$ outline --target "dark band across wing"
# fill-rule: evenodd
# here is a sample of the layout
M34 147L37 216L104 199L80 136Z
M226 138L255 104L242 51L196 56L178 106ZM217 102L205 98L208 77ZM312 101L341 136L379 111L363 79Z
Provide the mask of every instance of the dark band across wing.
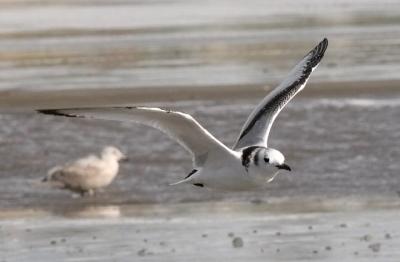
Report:
M300 61L291 71L285 80L265 97L262 101L253 111L248 118L233 148L234 150L250 146L267 146L268 138L271 127L276 117L283 108L297 93L303 89L311 73L317 66L323 57L328 45L328 40L325 38Z

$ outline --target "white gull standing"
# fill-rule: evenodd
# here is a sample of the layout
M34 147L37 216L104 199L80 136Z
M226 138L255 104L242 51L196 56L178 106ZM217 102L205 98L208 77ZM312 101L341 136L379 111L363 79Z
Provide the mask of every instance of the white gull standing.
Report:
M73 117L78 117L122 121L132 121L156 128L173 138L183 147L192 154L194 168L186 178L174 184L189 183L201 187L205 187L223 190L250 190L256 188L263 187L267 182L271 182L280 169L291 171L290 167L285 162L285 157L280 151L268 147L268 138L272 124L279 113L288 102L300 91L304 88L311 73L316 68L323 57L328 45L328 40L324 39L313 49L294 67L285 80L265 97L250 115L244 125L234 146L230 149L218 140L204 128L190 115L179 112L164 110L159 108L135 107L91 108L65 109L53 109L39 110L40 113Z
M118 149L111 146L107 146L102 151L100 158L94 155L90 155L76 160L61 166L56 166L49 170L47 176L43 178L42 182L48 182L56 187L63 188L79 193L83 196L84 194L92 195L99 189L108 186L112 182L117 175L119 170L119 161L126 159L125 155Z

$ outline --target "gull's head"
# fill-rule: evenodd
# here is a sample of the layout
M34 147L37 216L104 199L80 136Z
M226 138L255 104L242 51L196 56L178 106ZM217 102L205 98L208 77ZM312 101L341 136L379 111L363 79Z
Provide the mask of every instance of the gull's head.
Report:
M252 164L253 166L264 169L265 168L270 170L271 167L274 167L278 169L283 169L289 171L291 171L290 167L285 163L285 158L283 154L279 151L275 149L258 146L251 146L243 149L242 154L242 165L246 167L246 170Z
M116 160L117 161L125 160L127 159L126 155L121 152L118 148L112 146L108 146L104 148L102 152L102 158L111 158Z
M264 162L270 165L274 166L279 169L283 169L289 171L291 171L291 169L285 162L285 158L283 154L279 151L275 149L269 148L268 147L265 151L264 158Z

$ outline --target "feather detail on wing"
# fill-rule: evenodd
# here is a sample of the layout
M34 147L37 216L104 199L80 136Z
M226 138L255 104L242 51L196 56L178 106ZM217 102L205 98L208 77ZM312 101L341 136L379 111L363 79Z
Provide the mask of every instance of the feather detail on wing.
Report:
M291 71L285 80L277 87L266 96L250 115L245 123L235 144L233 147L234 150L250 146L267 146L268 138L272 124L279 113L290 100L300 91L304 88L311 73L317 66L323 57L328 45L328 40L325 38L300 61Z
M121 121L131 121L153 127L161 131L177 141L182 146L191 153L194 158L194 166L202 166L206 160L208 152L213 149L229 150L226 146L219 141L204 128L190 115L179 112L164 110L158 108L136 107L118 107L116 108L92 108L70 109L42 110L38 111L45 114L60 115L70 117L79 117Z

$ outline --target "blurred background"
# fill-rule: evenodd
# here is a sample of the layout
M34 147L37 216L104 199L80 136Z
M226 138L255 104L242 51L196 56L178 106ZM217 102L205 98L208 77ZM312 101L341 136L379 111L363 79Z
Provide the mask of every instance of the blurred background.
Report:
M260 261L267 256L279 261L310 260L335 261L339 258L390 261L398 259L399 225L395 213L399 208L400 182L398 177L400 168L400 2L387 0L323 1L224 0L212 1L146 0L128 1L77 0L71 1L1 0L0 9L0 231L8 240L0 238L0 259L7 261L42 261L46 259L80 259L128 261L133 256L158 261L186 261L195 257L218 261L222 255L234 261ZM191 158L176 143L156 130L133 124L46 116L35 113L34 109L67 107L133 105L158 106L190 113L214 135L228 145L232 145L249 113L268 92L281 81L295 64L324 37L329 38L329 47L321 64L313 74L306 89L295 98L278 117L271 132L270 146L280 150L293 170L290 175L282 174L263 191L223 193L185 185L173 187L167 185L186 176L191 170ZM50 167L98 151L107 144L117 146L130 158L130 162L122 164L120 173L112 185L94 198L71 199L71 193L43 186L40 181ZM237 253L227 253L232 248L227 235L234 227L246 236L249 242ZM215 249L207 257L187 241L193 237L195 231L199 247ZM90 234L94 231L105 236L100 244ZM81 233L69 242L69 227ZM291 236L283 240L275 236L284 229ZM372 241L387 239L389 233L391 244ZM119 238L127 230L136 234ZM153 246L144 240L157 239ZM350 229L347 221L356 221ZM319 231L308 229L320 225ZM189 229L182 231L181 222ZM193 224L193 215L200 219ZM366 226L371 233L363 233ZM371 237L373 231L380 237ZM54 245L49 242L58 237ZM110 238L115 238L113 247Z

